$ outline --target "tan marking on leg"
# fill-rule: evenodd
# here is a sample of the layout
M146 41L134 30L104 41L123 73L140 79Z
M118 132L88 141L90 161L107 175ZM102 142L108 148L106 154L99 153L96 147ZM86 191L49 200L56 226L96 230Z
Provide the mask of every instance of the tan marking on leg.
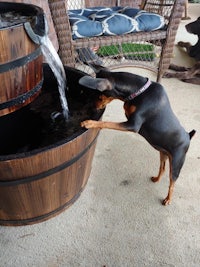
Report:
M110 122L100 121L91 120L88 120L81 122L81 126L87 128L98 128L102 129L105 128L110 129L123 131L127 131L128 130L124 128L123 123Z
M174 189L174 184L176 183L172 180L170 180L170 184L167 197L163 200L163 205L166 205L164 206L171 204L172 197Z
M170 166L170 175L169 173L170 179L170 183L167 197L163 200L162 204L166 206L167 205L171 204L172 197L174 189L175 181L173 181L172 176L172 160L173 159L169 158Z
M103 95L102 94L96 102L96 107L97 109L101 109L105 108L107 104L108 104L115 99L112 97L107 97Z
M160 151L160 166L158 176L153 177L150 179L154 182L159 182L161 178L165 171L166 161L168 157L166 154Z
M131 104L131 105L127 102L125 102L124 105L125 114L128 119L132 113L133 114L136 110L136 106L135 106Z

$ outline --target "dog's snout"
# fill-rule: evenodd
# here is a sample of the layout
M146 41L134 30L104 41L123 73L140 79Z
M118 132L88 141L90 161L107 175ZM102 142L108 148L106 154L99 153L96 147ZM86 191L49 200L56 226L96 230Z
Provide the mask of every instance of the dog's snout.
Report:
M100 95L96 102L96 108L99 109L104 109L108 103L109 103L115 98L111 97L106 97L105 95L101 95L101 97Z

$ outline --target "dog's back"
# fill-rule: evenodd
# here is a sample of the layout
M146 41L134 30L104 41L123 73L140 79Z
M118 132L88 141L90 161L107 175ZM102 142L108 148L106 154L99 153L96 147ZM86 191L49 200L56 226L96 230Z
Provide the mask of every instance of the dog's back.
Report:
M199 61L200 59L200 17L198 17L197 20L194 21L190 23L185 26L187 31L192 34L194 34L198 36L198 40L196 44L195 45L191 45L188 50L189 57L190 56L195 58L195 60Z

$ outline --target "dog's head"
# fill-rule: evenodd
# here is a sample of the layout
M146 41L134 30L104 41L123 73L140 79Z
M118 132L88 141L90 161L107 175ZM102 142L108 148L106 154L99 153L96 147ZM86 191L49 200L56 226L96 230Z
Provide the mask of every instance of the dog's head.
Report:
M198 17L198 19L190 23L185 26L187 31L190 33L200 36L200 17Z
M101 66L93 66L94 71L95 69L96 74L96 78L94 78L90 76L86 76L82 77L79 81L79 84L83 86L92 89L100 91L100 95L96 105L97 108L103 108L110 102L115 99L118 99L124 101L129 96L135 92L142 87L143 87L146 82L146 78L143 77L138 75L126 72L112 72L108 69Z
M79 84L85 87L92 89L97 90L100 92L101 92L96 102L96 107L97 109L101 109L105 108L108 103L109 103L114 99L116 99L116 97L112 96L113 86L113 85L108 79L104 78L94 78L90 76L84 76L79 80Z

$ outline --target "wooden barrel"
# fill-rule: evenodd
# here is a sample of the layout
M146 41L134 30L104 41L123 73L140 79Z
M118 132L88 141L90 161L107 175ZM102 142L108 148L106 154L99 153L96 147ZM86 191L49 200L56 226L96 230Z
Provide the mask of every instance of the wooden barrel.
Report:
M43 56L39 45L34 43L28 36L24 28L24 22L17 22L13 24L9 23L7 27L5 22L0 24L0 78L1 82L0 87L0 116L10 113L17 110L33 101L37 97L42 86L43 78L42 70ZM0 15L6 17L5 14L14 11L18 13L22 16L26 16L28 20L35 17L44 12L38 7L31 5L15 3L10 3L0 2Z
M92 162L99 130L95 129L81 129L70 139L65 139L46 147L36 149L28 152L5 155L0 155L0 225L22 225L31 224L43 221L52 217L59 213L68 207L79 197L87 182L91 171ZM9 128L3 125L6 121L6 117L10 116L8 124L15 125L11 127L18 127L17 121L21 122L24 115L28 115L28 108L27 106L17 111L0 118L0 127L5 130ZM77 96L78 92L78 81L82 74L80 72L72 71L71 79L68 83L77 88L72 88L72 92ZM4 143L8 135L6 132L4 137L0 136L0 143ZM37 137L41 134L35 132L35 126L30 132ZM101 118L103 111L97 113L95 119ZM31 118L31 123L25 120L26 130L33 121ZM12 129L12 132L17 132L17 129ZM50 79L48 84L52 84ZM25 132L24 136L29 135Z
M89 176L97 138L98 131L93 129L84 132L79 136L69 142L49 148L45 151L41 151L33 155L21 156L15 155L14 157L7 160L0 156L0 225L24 225L43 221L59 213L72 204L79 196L86 184Z

